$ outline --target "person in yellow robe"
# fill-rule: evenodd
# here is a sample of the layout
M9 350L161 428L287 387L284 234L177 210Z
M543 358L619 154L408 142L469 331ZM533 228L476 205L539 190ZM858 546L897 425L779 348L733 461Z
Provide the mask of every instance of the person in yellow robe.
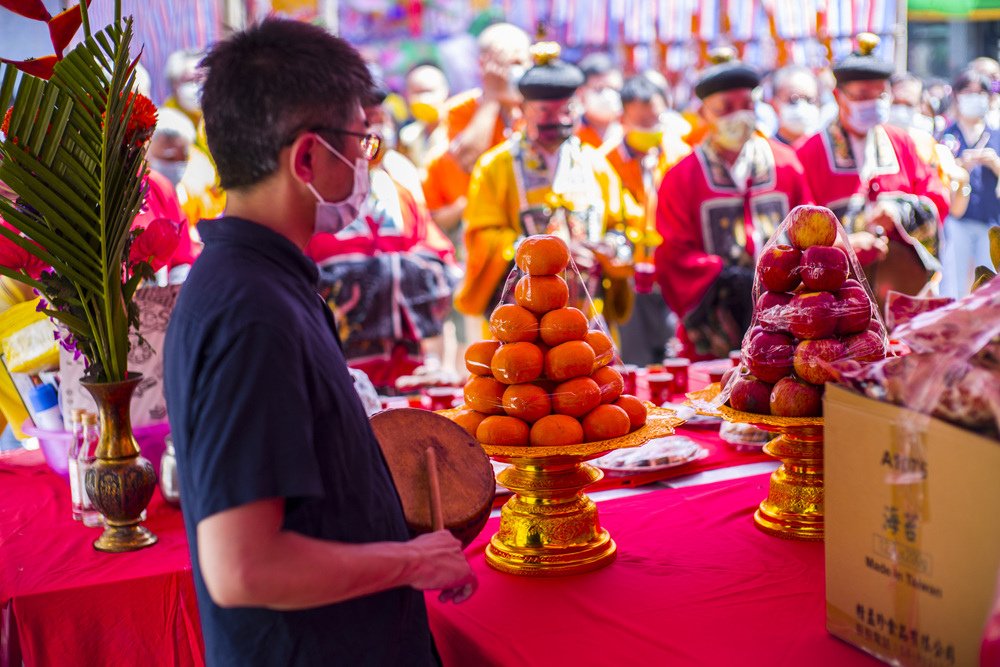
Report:
M500 299L519 238L534 234L554 233L568 242L591 293L609 324L626 320L631 307L631 245L627 240L627 228L644 224L639 207L623 189L615 170L597 150L583 145L574 134L580 120L580 105L575 94L585 79L578 68L559 59L559 46L547 41L531 49L536 63L518 82L523 101L525 129L483 155L472 172L465 215L467 263L466 274L454 300L456 309L469 316L485 316Z

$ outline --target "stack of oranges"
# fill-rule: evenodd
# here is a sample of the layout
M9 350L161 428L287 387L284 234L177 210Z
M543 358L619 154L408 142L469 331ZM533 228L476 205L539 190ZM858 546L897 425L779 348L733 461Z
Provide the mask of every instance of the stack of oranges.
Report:
M490 317L490 329L495 339L476 342L468 347L464 361L472 376L464 388L465 408L452 418L483 444L503 446L564 446L619 437L642 426L646 420L646 408L636 397L622 394L624 383L621 374L608 365L614 357L612 342L605 332L589 329L586 315L579 309L567 306L570 292L562 275L569 262L569 250L561 238L541 235L526 238L519 247L514 261L525 275L517 282L514 292L515 303L498 305Z

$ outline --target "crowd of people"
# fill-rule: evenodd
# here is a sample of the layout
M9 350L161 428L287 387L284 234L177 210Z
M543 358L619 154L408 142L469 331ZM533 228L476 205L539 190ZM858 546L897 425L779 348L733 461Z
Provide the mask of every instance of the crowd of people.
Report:
M441 67L429 61L413 64L400 91L392 91L372 66L373 88L365 93L366 137L356 137L374 151L356 214L337 234L317 233L306 253L320 268L321 282L352 364L368 373L379 388L390 392L399 377L426 368L460 369L463 345L482 336L485 317L502 298L516 243L530 233L557 233L572 244L577 267L597 310L618 341L625 362L646 365L677 354L695 359L718 357L737 347L749 323L754 259L790 209L805 202L828 206L840 217L879 300L889 291L957 297L969 292L976 265L988 264L987 228L1000 223L997 177L1000 170L1000 64L988 57L977 58L951 82L922 80L873 55L874 41L833 66L817 70L793 65L765 73L723 51L698 75L692 100L675 99L664 75L652 70L625 75L608 53L592 52L574 65L564 61L553 43L535 44L521 28L500 22L485 29L478 38L481 88L453 92ZM194 223L220 215L226 203L201 119L199 52L174 53L166 69L172 94L162 109L149 152L151 192L172 184L184 227L193 238L169 268L181 280L199 245Z

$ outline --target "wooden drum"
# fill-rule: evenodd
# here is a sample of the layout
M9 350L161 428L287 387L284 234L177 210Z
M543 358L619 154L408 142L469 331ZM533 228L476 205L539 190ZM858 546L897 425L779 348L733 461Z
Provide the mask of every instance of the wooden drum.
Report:
M414 535L430 532L433 526L427 450L433 447L438 473L443 523L466 548L479 533L488 519L495 493L495 480L489 459L477 441L462 428L447 418L427 410L403 408L383 411L371 416L371 425L380 445L400 498L407 524Z

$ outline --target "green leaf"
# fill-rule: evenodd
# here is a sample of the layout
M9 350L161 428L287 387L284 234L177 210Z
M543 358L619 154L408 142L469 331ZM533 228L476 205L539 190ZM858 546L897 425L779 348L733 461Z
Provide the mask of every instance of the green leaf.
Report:
M989 244L991 261L995 270L1000 271L1000 225L993 225L988 231Z
M973 292L974 290L991 281L997 274L985 266L978 266L975 271L975 278L972 288Z

